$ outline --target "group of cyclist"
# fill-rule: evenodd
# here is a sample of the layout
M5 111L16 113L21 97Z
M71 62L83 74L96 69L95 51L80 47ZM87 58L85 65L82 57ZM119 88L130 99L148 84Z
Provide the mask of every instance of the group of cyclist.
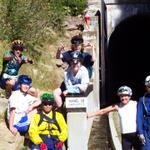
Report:
M56 56L57 59L62 59L62 61L67 63L68 64L68 68L64 71L64 80L60 86L54 90L54 96L58 107L61 107L64 101L63 102L63 97L64 97L68 94L80 94L86 91L87 88L92 77L94 60L95 58L94 49L92 45L84 45L84 42L81 34L77 35L76 35L71 38L71 50L65 50L63 45L61 45L58 49ZM89 46L92 48L92 52L91 53L83 51L85 46Z
M63 143L66 141L68 134L68 129L65 118L60 112L56 111L56 109L63 106L64 101L64 97L68 94L79 94L85 92L87 88L92 77L92 73L95 56L94 55L94 49L92 49L92 54L84 51L84 42L82 37L79 33L79 35L73 36L71 40L71 50L65 50L63 45L57 50L56 58L68 63L68 67L64 72L64 80L59 87L52 92L46 92L39 96L37 91L32 85L32 79L27 75L18 75L19 70L22 64L27 63L33 64L33 61L24 55L25 47L21 40L16 40L12 42L11 49L5 52L3 58L3 66L1 75L0 86L3 89L7 90L8 103L7 116L9 129L14 136L18 133L25 135L27 132L31 141L31 150L62 150ZM140 98L138 102L131 100L132 94L132 89L126 85L122 86L118 89L117 94L120 99L120 103L115 104L99 110L95 112L87 113L87 118L92 117L98 115L102 115L108 113L112 111L116 111L119 113L121 129L122 139L122 146L123 150L130 150L133 148L139 150L150 150L150 81L150 76L147 76L145 80L146 93Z
M6 51L3 56L3 66L1 74L0 83L0 87L6 91L6 97L8 98L7 117L8 127L11 133L15 136L18 132L22 135L28 135L31 142L30 146L31 150L62 150L63 143L66 141L68 134L68 128L65 120L62 114L54 110L55 101L53 93L48 92L44 93L40 96L38 95L38 91L32 87L32 79L27 75L18 75L19 70L23 63L28 63L33 64L33 61L24 55L25 47L21 40L12 41L11 50Z
M68 136L68 129L65 118L60 112L56 111L57 108L62 107L63 103L63 97L70 93L81 93L85 92L88 86L90 79L92 76L92 67L94 63L94 57L90 53L84 52L84 47L82 35L78 34L80 35L73 36L71 40L71 50L64 50L64 47L59 48L55 59L61 59L68 64L68 68L64 72L64 80L61 85L52 92L48 92L44 93L40 96L37 90L32 85L32 80L30 76L22 74L18 76L19 70L22 65L26 63L33 64L33 60L22 54L26 49L22 41L20 40L14 40L11 45L11 50L6 51L3 56L3 65L0 82L0 87L6 91L6 98L8 98L7 118L8 122L8 127L11 133L15 136L18 132L22 135L28 134L31 144L30 146L31 150L62 150L63 143L65 142Z

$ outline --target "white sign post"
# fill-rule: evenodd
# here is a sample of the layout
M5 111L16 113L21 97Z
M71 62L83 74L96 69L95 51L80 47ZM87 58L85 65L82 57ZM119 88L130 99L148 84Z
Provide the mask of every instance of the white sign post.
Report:
M84 97L67 97L66 100L66 108L86 108L87 106L87 99Z

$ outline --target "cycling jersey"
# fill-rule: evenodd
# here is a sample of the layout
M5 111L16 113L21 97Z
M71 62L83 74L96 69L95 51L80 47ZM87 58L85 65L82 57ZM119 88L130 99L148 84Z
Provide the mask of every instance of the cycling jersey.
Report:
M19 61L15 55L14 55L13 51L9 50L5 52L3 58L3 65L2 74L5 74L3 73L10 75L10 76L14 76L18 75L18 72L22 64L24 64L26 59L28 58L24 55L22 54L21 53L20 59ZM4 58L8 56L10 56L13 58L10 60L5 60ZM5 79L3 76L2 77Z

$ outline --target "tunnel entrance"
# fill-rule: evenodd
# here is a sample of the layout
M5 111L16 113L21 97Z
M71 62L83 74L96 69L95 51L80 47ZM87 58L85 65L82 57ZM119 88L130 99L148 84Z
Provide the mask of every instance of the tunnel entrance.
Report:
M144 84L144 80L146 76L150 74L150 14L140 14L142 15L138 15L130 17L121 22L115 29L110 38L109 41L106 58L106 91L107 99L108 99L107 103L113 103L119 101L118 97L116 96L116 92L119 87L123 85L127 85L131 87L133 91L133 99L134 99L138 100L139 96L143 95L144 91L145 91Z

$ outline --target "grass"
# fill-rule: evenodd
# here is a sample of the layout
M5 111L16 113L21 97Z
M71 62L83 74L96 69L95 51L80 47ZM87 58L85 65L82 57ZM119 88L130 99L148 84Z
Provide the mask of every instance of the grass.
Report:
M39 51L43 52L41 56L38 60L34 60L34 64L33 65L29 64L23 64L20 69L19 72L19 74L25 74L30 75L33 81L33 85L36 89L37 88L42 91L51 91L58 87L61 82L63 79L63 70L57 67L56 64L55 54L57 49L57 43L55 42L53 47L49 47L49 45L46 47L44 47ZM2 69L3 55L5 51L10 49L9 44L7 41L0 41L0 50L1 48L0 55L0 72ZM25 53L25 55L30 55L27 53Z
M49 91L49 92L53 90L59 86L63 79L63 74L64 70L60 67L59 69L56 65L56 60L55 58L56 52L61 43L63 43L64 44L66 49L70 49L70 41L71 37L80 32L78 31L66 31L68 32L64 32L63 36L57 35L56 34L55 41L50 41L46 44L43 45L43 47L35 47L35 50L39 53L41 53L41 55L37 57L35 56L36 52L32 55L34 62L34 64L33 65L27 64L23 64L19 71L19 74L25 74L30 75L33 81L33 87L37 88L41 91ZM11 44L6 41L0 41L0 70L2 70L2 60L3 54L5 51L10 49L9 44ZM28 53L24 53L28 56L30 57L32 56Z

